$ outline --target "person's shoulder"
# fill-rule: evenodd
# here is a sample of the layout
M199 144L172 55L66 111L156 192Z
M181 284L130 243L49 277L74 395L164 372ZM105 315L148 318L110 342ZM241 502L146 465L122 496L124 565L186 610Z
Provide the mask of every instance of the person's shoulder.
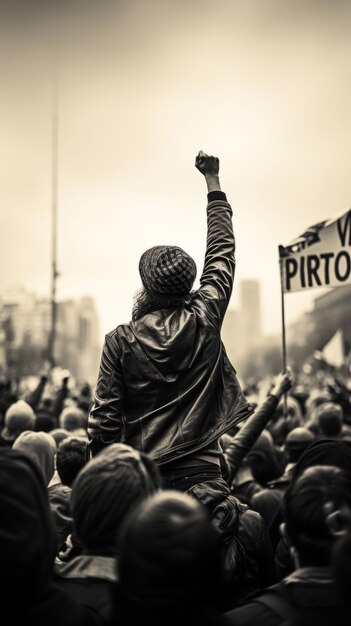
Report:
M55 498L56 497L65 499L70 498L71 493L72 489L68 486L61 483L61 482L57 482L47 487L47 489L49 497Z
M281 479L281 480L277 479L276 481L270 483L263 489L254 494L252 501L254 505L259 504L257 505L268 503L266 502L280 501L289 483L289 481Z
M110 344L114 344L118 343L118 341L119 337L123 336L127 336L132 332L131 323L125 323L117 325L114 329L105 334L105 342Z
M255 600L244 605L232 610L224 615L226 626L278 626L281 622L281 618L268 607L258 601Z
M124 323L118 325L107 333L105 335L105 340L110 340L110 341L114 340L119 333L125 329L130 329L130 324L128 323Z

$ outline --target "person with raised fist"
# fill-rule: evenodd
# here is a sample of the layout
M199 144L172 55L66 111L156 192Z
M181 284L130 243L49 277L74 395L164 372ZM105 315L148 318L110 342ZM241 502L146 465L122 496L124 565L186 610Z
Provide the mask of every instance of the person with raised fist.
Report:
M142 288L136 294L130 323L121 325L106 335L93 406L90 412L88 431L92 455L111 443L123 442L150 455L160 468L165 487L184 490L204 480L221 476L219 437L252 413L252 408L243 395L233 366L229 361L221 339L221 328L232 291L235 268L235 244L232 221L232 210L220 185L219 174L219 159L199 151L194 165L205 178L208 193L207 214L207 243L204 265L197 290L192 290L196 275L196 265L192 257L180 247L173 245L157 245L145 251L140 258L139 266Z

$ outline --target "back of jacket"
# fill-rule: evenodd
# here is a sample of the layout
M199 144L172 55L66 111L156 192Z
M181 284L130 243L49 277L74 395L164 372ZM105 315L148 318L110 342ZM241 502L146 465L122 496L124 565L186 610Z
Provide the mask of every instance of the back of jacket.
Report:
M200 289L184 301L183 306L154 311L128 324L119 326L106 336L93 408L90 415L88 432L93 453L112 442L122 441L149 454L160 466L204 447L251 413L252 409L243 396L233 368L228 359L219 334L232 290L235 266L235 245L232 224L232 211L223 192L211 192L207 209L208 231L204 268L200 281Z

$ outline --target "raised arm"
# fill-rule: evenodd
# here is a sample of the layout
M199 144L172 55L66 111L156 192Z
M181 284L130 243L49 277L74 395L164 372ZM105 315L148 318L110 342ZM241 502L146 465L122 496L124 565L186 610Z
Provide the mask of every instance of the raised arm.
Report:
M46 373L42 373L39 380L38 384L32 392L30 392L26 398L26 402L31 406L34 411L37 411L39 405L41 401L45 386L48 378Z
M210 308L213 320L221 325L231 294L233 285L235 268L235 243L232 222L232 210L227 201L226 196L221 190L219 175L219 159L213 156L209 156L200 151L196 158L195 166L205 177L208 193L207 220L207 244L203 271L200 280L200 291L205 298Z
M256 411L253 415L251 415L235 436L233 440L226 449L225 456L230 469L227 483L231 484L240 465L243 459L253 446L273 415L283 394L287 392L292 386L294 378L291 370L287 367L287 371L279 375L273 388L266 399Z
M196 158L195 165L198 170L204 175L207 185L208 193L219 191L221 191L219 176L219 160L217 157L206 155L204 152L200 151Z

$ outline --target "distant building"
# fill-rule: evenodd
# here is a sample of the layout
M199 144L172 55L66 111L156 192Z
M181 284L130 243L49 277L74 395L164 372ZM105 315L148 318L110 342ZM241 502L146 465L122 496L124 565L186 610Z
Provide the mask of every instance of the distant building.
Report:
M236 309L232 308L228 308L224 320L222 328L222 339L226 349L229 358L234 365L240 367L248 356L261 345L262 341L261 312L261 302L259 281L251 279L239 281L240 308Z
M245 347L242 341L241 323L242 319L241 313L237 309L228 308L224 320L221 334L222 340L229 358L233 365L236 365L243 355Z
M93 298L86 296L76 300L69 300L58 303L57 318L57 339L55 347L55 361L73 372L75 376L86 380L95 384L98 370L100 352L99 329L99 321L95 305Z
M13 332L13 339L12 343L15 348L21 345L25 339L29 337L34 339L40 343L44 343L43 333L48 333L48 329L40 321L41 312L39 315L38 300L34 294L21 287L15 286L2 291L0 295L0 302L2 319L10 319Z
M315 298L313 308L309 311L302 314L292 323L287 327L287 344L288 360L293 367L299 369L307 359L311 358L315 351L321 351L338 330L342 331L342 335L344 342L344 349L345 355L350 355L351 349L351 322L350 318L351 304L351 286L344 286L331 289L322 295Z
M241 309L242 321L241 323L243 336L243 341L248 352L260 345L262 339L261 318L261 310L260 285L258 280L250 279L245 279L240 282Z
M310 318L316 335L320 336L320 342L323 346L339 328L343 333L346 352L349 353L351 349L351 286L344 286L329 290L328 292L315 299L314 303L314 307L310 314Z
M23 365L18 362L19 358L29 360L24 371L30 370L31 362L35 371L45 359L51 322L51 307L49 299L40 298L23 288L17 287L2 291L0 295L1 344L7 356L7 365L12 367L13 371ZM76 300L71 299L57 302L57 320L55 350L55 361L57 365L70 370L75 378L85 379L94 385L98 370L100 348L99 335L99 321L94 300L89 295Z

